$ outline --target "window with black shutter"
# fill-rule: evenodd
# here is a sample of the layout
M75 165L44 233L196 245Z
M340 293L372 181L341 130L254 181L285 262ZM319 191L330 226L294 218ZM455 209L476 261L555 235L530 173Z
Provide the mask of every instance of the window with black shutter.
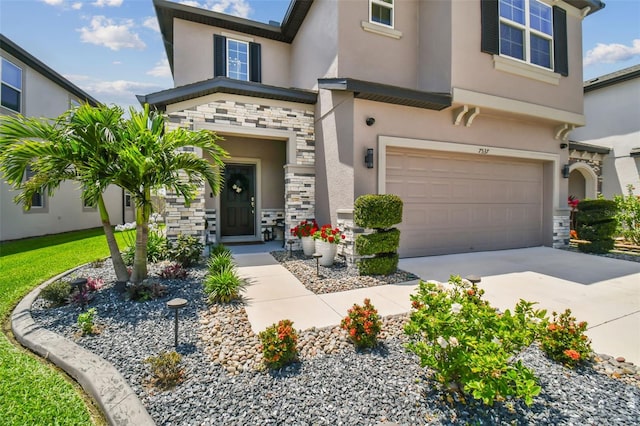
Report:
M261 45L257 43L238 40L215 34L214 37L214 77L218 77L222 76L234 79L245 81L261 82Z

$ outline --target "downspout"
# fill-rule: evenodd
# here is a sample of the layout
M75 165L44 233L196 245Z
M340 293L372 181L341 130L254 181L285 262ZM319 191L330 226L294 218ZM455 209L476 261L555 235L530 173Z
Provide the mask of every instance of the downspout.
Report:
M126 222L125 209L125 190L121 188L122 194L121 200L122 212L122 222L123 226Z

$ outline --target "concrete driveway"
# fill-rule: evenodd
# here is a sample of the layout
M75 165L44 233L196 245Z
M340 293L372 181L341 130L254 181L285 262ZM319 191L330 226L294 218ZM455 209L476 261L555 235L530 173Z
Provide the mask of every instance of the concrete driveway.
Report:
M398 267L426 279L446 281L451 274L465 276L471 274L480 276L482 280L479 286L485 290L485 296L491 304L501 309L513 308L519 299L539 302L539 306L548 309L549 313L570 308L577 319L587 321L589 326L587 334L592 340L592 347L595 352L624 357L637 365L640 361L640 263L619 260L543 247L466 254L401 259Z

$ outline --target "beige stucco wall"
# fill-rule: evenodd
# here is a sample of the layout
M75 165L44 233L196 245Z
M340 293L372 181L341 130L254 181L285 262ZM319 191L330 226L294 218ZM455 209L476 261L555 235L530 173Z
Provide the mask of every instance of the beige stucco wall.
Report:
M17 193L0 176L0 240L9 240L102 226L97 210L84 208L76 183L64 182L52 197L45 197L45 208L34 208L29 212L25 212L22 206L15 204L13 200ZM55 118L70 108L70 100L76 98L65 90L12 56L3 51L1 55L23 69L23 114L29 116ZM105 201L113 224L122 222L122 191L113 186L105 194ZM0 108L1 115L11 113L6 108ZM131 220L134 216L129 212L127 220Z
M232 31L179 19L174 19L174 83L176 87L213 78L213 35L218 34L244 41L251 41L261 44L262 68L262 83L269 85L290 87L290 66L291 48L289 44L259 37L237 33Z
M602 172L602 194L607 198L611 198L617 194L627 194L627 185L632 184L635 188L634 193L640 196L640 158L629 157L631 149L640 147L640 78L634 79L588 92L584 96L587 125L571 132L569 139L601 146L611 149L610 154L604 157Z
M338 59L337 55L339 31L338 26L338 6L346 2L335 0L315 0L310 10L291 45L291 86L306 89L317 89L317 78L328 77L337 77Z
M434 2L420 2L418 9L418 66L418 74L417 89L426 91L447 93L451 92L452 46L453 39L452 26L452 2L436 1Z

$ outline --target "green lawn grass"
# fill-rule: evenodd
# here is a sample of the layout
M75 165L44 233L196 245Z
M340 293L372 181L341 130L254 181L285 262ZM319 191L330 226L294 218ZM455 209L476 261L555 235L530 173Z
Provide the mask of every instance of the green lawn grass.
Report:
M77 385L73 384L49 364L20 348L15 347L3 333L0 337L0 423L4 425L81 425L104 422L93 415L77 389ZM74 267L109 255L108 249L102 228L94 229L0 243L0 319L2 324L6 324L11 311L23 296L47 279ZM121 233L115 233L122 249ZM5 333L9 326L4 326Z

